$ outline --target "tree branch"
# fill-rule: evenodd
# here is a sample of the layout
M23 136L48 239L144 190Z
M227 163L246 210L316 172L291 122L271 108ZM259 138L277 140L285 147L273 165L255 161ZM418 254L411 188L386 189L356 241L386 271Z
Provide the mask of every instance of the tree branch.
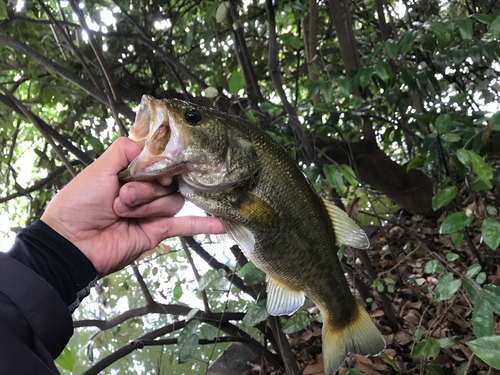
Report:
M125 312L110 320L85 320L75 321L73 324L74 328L89 327L96 327L102 330L107 330L116 326L132 318L153 313L158 314L175 315L184 316L188 315L192 308L188 306L173 304L160 304L156 303L151 305L128 310ZM217 324L221 321L242 320L245 314L236 312L206 313L199 311L193 318L212 324Z
M8 196L0 198L0 204L19 197L27 195L39 189L43 186L51 181L66 170L66 166L63 165L51 172L44 178L39 180L30 187L18 192ZM78 161L72 161L71 164L75 166L81 163Z
M54 142L50 136L44 131L43 127L39 124L37 119L31 111L27 110L23 104L7 89L0 83L0 88L6 95L20 110L33 124L40 133L51 146L54 150L61 161L74 178L78 174L73 168L71 164L66 157L61 149Z
M175 68L185 75L190 81L198 85L203 89L209 87L202 80L197 77L188 69L184 66L176 59L170 54L164 50L156 43L151 40L151 39L142 28L128 13L116 0L112 0L115 5L119 8L121 12L127 19L137 30L141 36L141 41L154 51L156 51L162 58L165 62L171 64Z
M138 269L137 265L134 262L131 267L135 276L136 277L141 290L145 298L146 302L146 306L150 306L154 304L157 304L154 300L142 276Z
M30 112L37 120L39 125L43 128L43 130L75 156L79 161L85 165L90 165L93 161L93 159L76 147L65 137L60 134L54 129L39 117L34 114ZM6 96L0 94L0 102L4 104L10 108L22 117L27 118L21 110L21 109L16 106L13 101Z
M4 35L0 35L0 44L10 47L16 51L25 55L40 64L50 69L63 78L72 83L104 105L108 106L109 102L107 96L89 83L70 71L58 64L42 55L36 51L28 47L24 44L14 40ZM134 122L135 114L126 104L121 104L117 106L117 110L126 117L129 121Z
M190 264L196 279L198 283L200 279L200 276L194 262L185 239L183 236L179 236L180 241L182 245L183 249ZM200 293L201 294L205 309L206 314L207 313L211 312L207 296L205 290L201 290Z
M185 237L186 242L202 259L206 261L208 265L217 270L222 269L226 272L226 278L235 286L242 291L248 294L253 298L256 299L257 295L252 288L244 284L243 280L236 275L229 267L219 262L206 251L203 248L194 238L190 236Z
M269 29L269 51L268 64L269 72L275 88L279 95L285 109L289 116L291 126L296 138L300 142L302 149L302 153L307 164L312 163L315 159L313 149L302 128L300 121L294 108L288 100L288 99L282 85L277 55L278 53L276 27L275 15L272 0L266 0L266 6Z

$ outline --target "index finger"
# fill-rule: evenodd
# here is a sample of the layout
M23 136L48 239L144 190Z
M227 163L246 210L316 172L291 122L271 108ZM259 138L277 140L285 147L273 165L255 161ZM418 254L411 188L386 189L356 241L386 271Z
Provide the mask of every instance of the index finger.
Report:
M179 217L157 218L150 220L142 225L141 226L145 232L155 237L160 241L167 238L179 236L191 236L199 234L221 234L225 233L224 227L218 217L210 217L184 216L186 217Z

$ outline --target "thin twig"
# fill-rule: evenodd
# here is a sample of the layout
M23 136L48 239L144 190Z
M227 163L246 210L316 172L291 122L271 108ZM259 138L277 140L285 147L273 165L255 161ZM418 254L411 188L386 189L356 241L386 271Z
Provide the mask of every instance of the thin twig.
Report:
M190 264L196 279L199 283L200 280L200 276L194 262L185 239L183 236L179 236L180 241L182 245L183 249ZM205 290L201 290L200 293L202 297L206 313L210 313L211 312L207 297L206 292Z
M61 161L73 177L76 177L77 173L74 169L71 164L66 157L60 147L56 145L51 137L47 134L39 123L35 116L28 110L25 107L13 94L0 83L0 88L5 94L23 113L33 124L40 133L51 146L54 150Z

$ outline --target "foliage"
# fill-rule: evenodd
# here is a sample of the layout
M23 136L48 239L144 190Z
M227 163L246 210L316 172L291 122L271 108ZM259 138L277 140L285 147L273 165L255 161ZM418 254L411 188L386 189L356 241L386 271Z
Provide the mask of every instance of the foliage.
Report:
M399 372L416 368L438 374L439 355L451 353L466 342L480 360L470 366L498 368L498 333L493 330L500 313L500 289L495 283L497 251L500 245L500 158L499 60L500 10L494 2L478 1L472 10L463 0L444 5L436 1L394 2L351 2L345 18L352 21L352 38L340 38L341 30L330 10L338 2L318 2L317 23L308 24L313 12L307 0L274 1L277 40L270 37L269 11L262 0L232 1L81 0L79 6L103 59L99 59L69 1L0 2L0 169L2 217L9 216L6 237L40 217L50 198L79 172L131 126L134 108L144 93L162 98L178 97L240 115L262 127L296 158L318 193L342 201L349 215L363 224L382 226L370 256L377 261L375 267L349 248L338 255L356 278L354 284L361 294L364 285L374 312L384 306L383 317L377 316L386 335L409 331L411 344L390 347L379 364ZM140 273L158 306L147 306L145 315L134 315L114 326L102 328L96 320L110 318L144 307L144 296L128 269L101 280L98 287L75 314L75 321L91 320L90 328L82 325L56 362L63 373L84 371L123 347L158 328L172 327L161 336L173 341L165 345L147 346L112 364L112 372L152 372L161 368L169 373L200 373L228 343L212 343L221 338L239 336L286 359L286 349L272 346L280 333L269 328L282 323L285 334L306 330L300 345L314 345L314 312L304 309L281 321L267 317L264 299L256 301L266 276L251 263L245 265L204 238L196 238L202 249L190 245L196 266L204 270L197 281L178 242L170 239L138 264ZM472 310L461 318L469 325L459 330L446 313L438 318L448 337L421 321L389 319L394 308L424 302L429 306L418 313L432 315L467 302ZM204 316L204 297L214 314L240 314L220 324ZM413 216L396 213L405 200L414 200L421 209ZM367 145L369 141L388 159L380 159L372 148L356 155L356 145ZM268 54L275 43L279 65L273 70ZM224 263L208 265L204 248ZM21 110L20 104L38 118L33 124ZM346 59L345 40L350 40L353 59ZM399 176L421 176L410 183L400 183ZM453 372L466 363L459 359L448 367ZM427 184L432 194L428 197L418 189ZM386 12L381 18L377 4ZM363 160L374 161L367 168Z

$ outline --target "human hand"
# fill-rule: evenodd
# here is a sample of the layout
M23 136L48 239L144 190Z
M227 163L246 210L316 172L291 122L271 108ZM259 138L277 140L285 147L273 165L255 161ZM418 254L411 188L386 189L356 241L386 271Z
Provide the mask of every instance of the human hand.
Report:
M172 178L164 178L154 182L131 182L121 186L117 173L124 168L141 152L141 148L132 140L125 138L119 138L96 161L86 168L53 198L40 219L80 249L93 264L100 278L124 267L139 257L143 252L153 248L165 238L177 236L186 236L205 233L210 234L225 233L219 218L209 217L172 217L183 207L184 199L172 184Z

